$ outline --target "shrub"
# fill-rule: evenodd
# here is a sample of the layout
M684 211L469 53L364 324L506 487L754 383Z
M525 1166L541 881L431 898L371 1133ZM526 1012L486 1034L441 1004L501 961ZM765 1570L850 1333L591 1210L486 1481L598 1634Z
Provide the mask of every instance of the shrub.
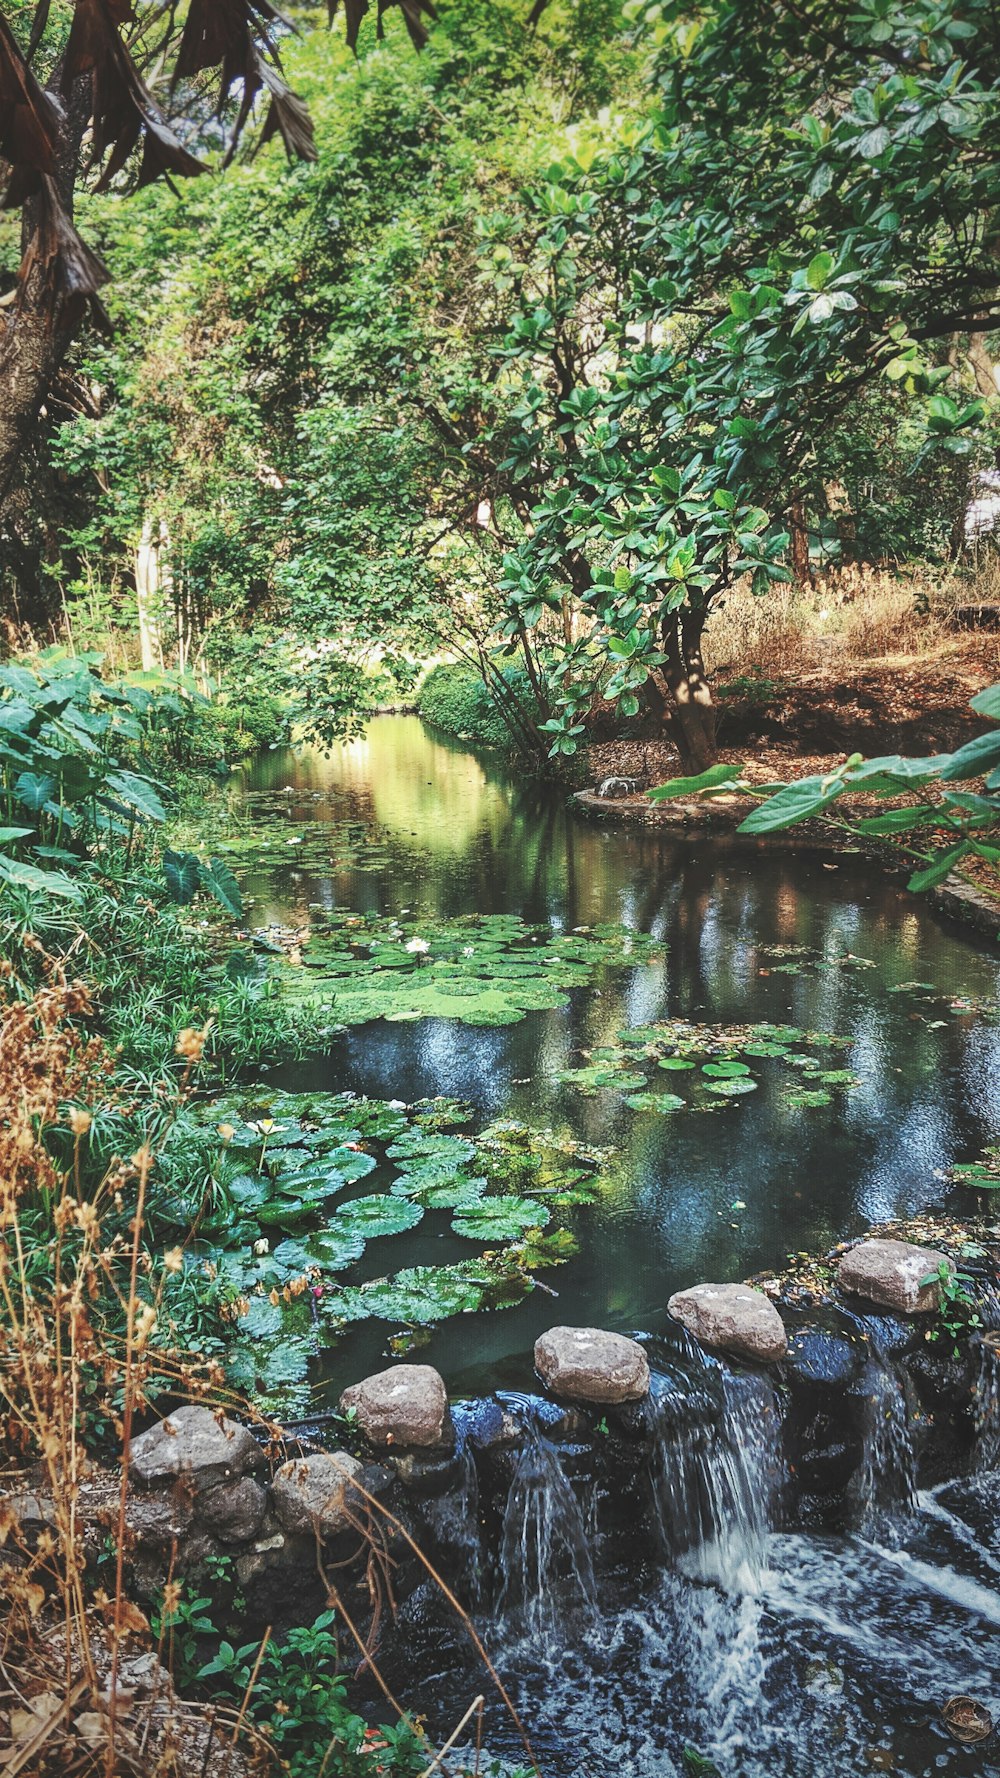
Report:
M461 663L445 663L434 667L423 682L417 697L417 711L427 721L460 739L483 745L510 749L515 743L515 739L500 707L481 676L471 667ZM521 708L527 712L533 708L534 701L527 676L521 670L509 667L503 670L501 678Z

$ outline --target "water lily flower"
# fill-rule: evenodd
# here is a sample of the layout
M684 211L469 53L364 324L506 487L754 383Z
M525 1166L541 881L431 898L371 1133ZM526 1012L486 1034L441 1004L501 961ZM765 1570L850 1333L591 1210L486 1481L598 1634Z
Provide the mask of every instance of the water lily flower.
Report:
M407 942L405 948L408 953L421 956L429 952L430 946L429 941L419 937L414 937Z
M270 1250L270 1245L268 1239L262 1237L255 1241L252 1247L252 1251L255 1256L263 1256L268 1254Z
M466 957L472 957L475 953L475 946L469 945L462 948L462 955Z

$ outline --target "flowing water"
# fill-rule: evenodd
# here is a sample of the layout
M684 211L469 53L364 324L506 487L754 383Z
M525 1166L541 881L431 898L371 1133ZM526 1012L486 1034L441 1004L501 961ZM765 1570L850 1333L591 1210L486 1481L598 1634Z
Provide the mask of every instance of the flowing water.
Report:
M560 792L518 782L501 766L435 736L413 717L375 720L365 740L331 754L275 752L227 792L237 819L269 820L274 845L245 878L255 926L304 918L311 903L396 914L513 913L563 929L615 919L667 941L667 957L574 991L567 1007L485 1031L436 1021L356 1027L320 1056L273 1071L274 1084L298 1090L351 1089L406 1101L443 1092L469 1101L478 1120L514 1116L616 1151L610 1190L572 1215L580 1255L517 1309L438 1326L420 1356L441 1367L454 1394L532 1389L532 1342L553 1321L658 1332L670 1291L703 1278L735 1279L824 1247L878 1219L913 1214L940 1195L943 1170L1000 1137L999 961L861 861L723 839L593 825L570 812ZM648 1512L633 1533L646 1558L637 1571L598 1565L600 1494L574 1467L572 1448L524 1409L527 1438L513 1466L491 1577L484 1581L476 1465L468 1447L451 1543L505 1682L527 1721L545 1778L692 1778L710 1760L723 1778L846 1778L882 1770L908 1778L1000 1772L996 1744L963 1750L944 1731L939 1708L949 1696L967 1692L1000 1715L999 1377L995 1353L984 1348L979 1398L981 1474L916 1493L907 1395L889 1359L870 1360L864 1463L853 1532L833 1538L784 1520L780 1404L770 1386L704 1369L655 1376ZM795 1109L766 1069L752 1098L672 1119L629 1111L612 1092L588 1100L557 1083L556 1074L624 1027L667 1017L730 1023L769 1020L846 1034L860 1088L826 1107ZM416 1624L394 1658L393 1685L446 1731L483 1683L460 1640ZM365 1323L329 1356L330 1390L384 1363L385 1328ZM427 1215L397 1264L442 1263L468 1254L443 1215ZM514 1761L519 1741L503 1711L490 1705L489 1745ZM295 849L303 826L329 823L329 846ZM784 966L794 947L808 946L820 965Z

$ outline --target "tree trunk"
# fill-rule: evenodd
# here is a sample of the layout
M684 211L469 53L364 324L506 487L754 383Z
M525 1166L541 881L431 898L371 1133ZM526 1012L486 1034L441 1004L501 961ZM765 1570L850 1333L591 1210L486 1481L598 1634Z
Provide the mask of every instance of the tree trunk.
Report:
M824 484L824 494L828 512L835 522L840 545L841 563L845 565L854 562L856 554L856 521L847 487L841 480L834 478Z
M665 675L673 701L671 721L684 772L696 774L708 769L717 759L715 713L704 669L702 653L702 637L706 613L699 611L684 610L667 614L662 629L663 649L667 656Z
M148 518L144 523L140 541L136 550L134 569L142 672L151 672L163 664L157 623L156 598L160 582L159 554L160 540L154 537L152 526Z
M994 362L986 343L986 335L981 332L974 332L969 335L969 361L974 373L978 395L986 398L995 397L1000 391L1000 365Z
M793 579L796 585L807 586L812 584L809 542L809 532L804 503L801 495L795 495L789 509L789 525L791 544L791 563Z
M33 294L28 292L0 317L0 518L4 514L13 495L18 471L53 380L73 335L56 324L49 295L41 287Z

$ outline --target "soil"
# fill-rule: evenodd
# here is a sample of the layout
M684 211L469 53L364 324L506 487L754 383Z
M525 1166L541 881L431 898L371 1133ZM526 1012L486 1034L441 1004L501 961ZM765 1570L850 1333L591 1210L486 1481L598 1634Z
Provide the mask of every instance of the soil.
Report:
M1000 678L1000 653L995 637L976 636L952 644L946 652L928 657L901 656L850 664L832 661L787 681L759 680L750 695L728 695L717 700L717 726L721 760L748 764L755 782L830 770L852 752L921 754L953 750L987 726L968 706L972 695ZM595 783L608 776L638 776L653 784L680 773L677 751L668 740L633 739L598 741L588 749L588 782Z

